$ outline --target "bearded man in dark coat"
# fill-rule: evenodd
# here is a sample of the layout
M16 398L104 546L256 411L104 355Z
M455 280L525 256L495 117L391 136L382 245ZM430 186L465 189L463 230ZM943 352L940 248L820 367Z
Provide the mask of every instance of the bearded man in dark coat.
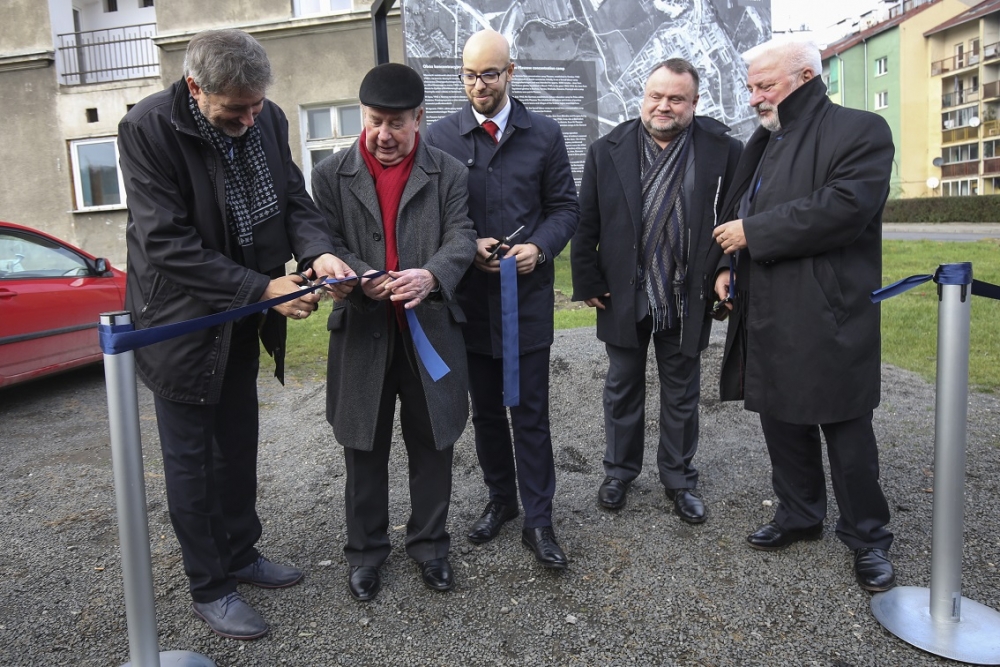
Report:
M715 228L715 240L728 257L721 259L715 289L719 299L734 297L722 371L722 400L744 399L746 408L759 414L772 465L772 484L780 504L772 521L746 538L752 548L778 550L798 541L821 539L826 511L826 489L820 432L825 436L834 491L840 512L835 534L853 551L857 582L868 591L884 591L896 581L888 553L893 537L888 528L889 508L879 483L878 450L872 427L873 410L880 402L880 311L868 295L881 284L881 218L888 191L894 151L890 129L880 115L836 106L826 96L819 51L813 43L767 43L746 54L750 102L762 121L745 148L723 210L729 221ZM735 282L730 282L730 266L735 268Z

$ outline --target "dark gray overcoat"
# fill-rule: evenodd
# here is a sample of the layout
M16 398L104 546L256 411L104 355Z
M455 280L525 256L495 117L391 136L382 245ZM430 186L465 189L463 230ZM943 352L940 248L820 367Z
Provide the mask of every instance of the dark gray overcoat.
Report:
M396 234L400 269L423 268L435 275L441 288L418 305L414 311L431 343L451 370L435 383L419 361L418 365L437 449L451 447L464 430L468 417L468 381L466 355L461 325L465 318L454 297L456 286L473 260L477 247L474 229L467 210L466 168L452 157L420 141L417 145L413 168L398 209ZM357 286L347 300L336 303L327 323L330 332L327 391L327 417L341 446L370 451L373 447L376 422L388 355L388 302L370 300ZM342 258L358 275L385 268L385 246L380 209L373 180L359 152L359 143L322 161L312 173L313 196L330 224L338 257Z
M880 402L880 310L868 296L881 285L881 216L888 193L894 150L890 128L879 115L832 104L818 76L791 93L777 106L782 128L774 133L758 127L745 148L724 209L735 220L740 199L750 188L760 162L760 185L748 214L742 219L748 247L737 259L737 307L730 321L722 372L722 400L745 399L745 408L793 424L826 424L857 418L874 409Z

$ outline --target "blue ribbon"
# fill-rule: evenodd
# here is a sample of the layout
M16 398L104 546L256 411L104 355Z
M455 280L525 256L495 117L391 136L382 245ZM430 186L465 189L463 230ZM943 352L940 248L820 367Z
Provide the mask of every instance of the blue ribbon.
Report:
M972 264L967 262L940 265L933 275L927 274L921 274L908 277L872 292L870 298L873 303L878 303L903 293L919 285L931 280L940 285L972 285L971 291L973 295L1000 300L1000 287L981 281L973 280Z
M404 309L415 350L432 380L436 382L451 370L436 351L423 330L413 309Z
M340 279L328 278L294 292L262 302L253 303L243 307L181 322L139 330L134 330L134 324L122 325L111 325L99 324L98 329L100 346L104 354L119 354L238 319L253 314L265 312L271 308L326 286L361 279L370 279L384 275L386 271L378 271L361 277L355 276ZM405 309L407 319L416 351L432 379L436 382L450 370L428 339L412 309Z
M503 363L503 382L504 406L511 407L519 405L519 339L517 269L515 257L506 257L500 260Z

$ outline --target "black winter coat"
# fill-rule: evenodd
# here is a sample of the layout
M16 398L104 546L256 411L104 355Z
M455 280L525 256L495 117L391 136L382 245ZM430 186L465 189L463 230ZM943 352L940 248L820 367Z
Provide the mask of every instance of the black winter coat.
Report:
M272 278L284 275L284 264L293 257L314 257L334 250L326 223L305 191L303 176L289 154L287 121L281 109L267 99L257 120L281 212L254 227L255 266L247 266L226 220L224 171L219 152L200 136L188 106L188 89L184 79L140 102L129 111L119 125L118 142L128 208L126 239L128 248L126 306L139 330L238 308L258 301ZM230 322L135 350L137 373L150 390L164 398L185 403L214 404L219 400L234 324ZM280 380L286 320L270 310L261 332L265 348L274 355Z
M743 224L748 247L737 259L737 307L730 322L722 373L722 400L745 398L745 408L793 424L828 424L856 418L876 408L880 399L880 310L868 296L881 285L881 216L888 193L894 150L890 128L878 114L836 106L827 98L825 85L817 76L791 93L777 106L782 128L773 134L759 127L747 144L724 209L732 220L760 162L761 184Z
M572 243L573 299L579 301L611 294L603 310L597 310L597 335L600 340L619 347L638 348L635 307L637 283L641 265L639 242L642 232L642 203L638 133L641 129L640 121L636 119L621 124L589 147L581 188L581 223ZM708 344L711 328L708 306L713 299L710 283L714 279L715 261L708 263L718 210L732 179L741 150L740 141L727 135L728 127L710 118L696 116L693 123L695 185L686 218L690 236L689 245L687 294L688 312L684 319L681 352L690 357L697 356Z

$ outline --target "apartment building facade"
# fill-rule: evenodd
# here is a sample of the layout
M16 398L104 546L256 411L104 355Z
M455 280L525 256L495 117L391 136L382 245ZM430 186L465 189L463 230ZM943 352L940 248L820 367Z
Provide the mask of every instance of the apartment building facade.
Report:
M924 33L969 9L968 0L908 0L896 6L887 19L871 25L828 46L823 52L824 77L832 100L845 106L872 111L884 117L891 129L896 150L890 189L890 198L934 196L940 192L940 178L935 160L940 157L942 136L938 129L940 121L937 117L941 102L928 75L931 59Z
M127 216L116 146L117 123L133 104L180 78L187 41L200 30L225 27L244 29L262 42L271 59L276 79L268 94L288 115L292 155L308 177L313 164L327 155L353 143L361 129L357 92L362 77L375 61L369 0L215 0L211 5L193 0L8 0L0 28L0 84L7 93L0 98L0 111L11 129L0 146L0 219L26 224L62 237L122 267L125 263L124 233ZM389 19L388 30L391 60L402 61L402 35L397 15Z
M961 196L983 194L1000 194L1000 0L985 0L924 32L930 60L928 71L930 92L929 107L941 151L934 157L938 170L939 194L943 196Z

